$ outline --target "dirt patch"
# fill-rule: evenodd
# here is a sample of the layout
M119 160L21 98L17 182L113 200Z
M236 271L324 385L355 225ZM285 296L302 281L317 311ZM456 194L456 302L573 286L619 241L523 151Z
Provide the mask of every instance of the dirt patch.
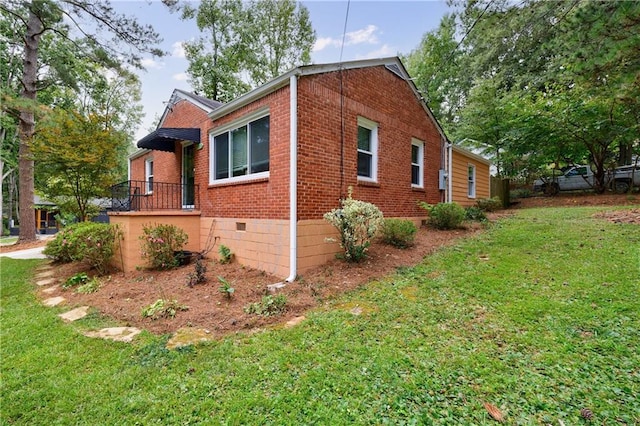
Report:
M124 275L119 273L101 279L101 288L94 294L78 294L71 290L64 290L58 284L51 293L41 295L45 298L64 296L69 306L90 305L105 315L116 319L124 325L146 329L154 333L170 333L184 327L196 327L209 330L214 337L242 330L254 330L277 324L283 324L306 313L310 309L321 306L339 294L352 290L373 280L393 273L397 268L416 265L425 257L442 247L453 243L459 239L482 231L482 227L476 224L466 229L451 231L440 231L424 228L419 230L414 247L404 250L378 243L372 245L368 259L358 265L335 260L305 273L296 281L277 291L287 297L286 310L283 315L268 317L246 314L243 309L247 304L260 301L267 293L267 286L282 280L261 271L234 264L223 265L213 260L206 260L208 282L191 287L187 286L188 274L194 270L194 265L188 265L168 272L140 271ZM638 204L637 200L626 196L562 195L554 197L521 199L516 208L549 206L592 205L615 205ZM159 299L176 300L178 304L187 306L189 310L177 312L175 318L151 319L142 317L141 310ZM600 213L603 219L628 223L639 223L640 208ZM56 266L57 284L83 269L78 264ZM233 297L229 299L219 290L221 284L218 277L224 278L234 289ZM510 215L510 210L490 214L491 221ZM413 295L408 291L405 297L409 298Z
M43 239L39 239L34 241L22 242L19 241L13 244L7 245L0 245L0 253L5 253L28 249L45 246L48 240Z
M512 207L517 208L550 207L587 206L612 206L635 205L640 205L640 194L610 194L610 193L595 195L593 193L579 192L573 192L571 193L562 193L555 196L540 196L527 198L517 199Z

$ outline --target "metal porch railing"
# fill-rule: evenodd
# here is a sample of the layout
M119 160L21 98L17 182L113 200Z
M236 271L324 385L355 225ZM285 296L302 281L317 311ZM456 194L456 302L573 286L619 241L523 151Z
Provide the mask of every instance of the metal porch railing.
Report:
M111 186L112 204L111 211L143 211L166 210L195 210L199 209L199 196L198 185L192 185L161 182L154 182L130 180Z

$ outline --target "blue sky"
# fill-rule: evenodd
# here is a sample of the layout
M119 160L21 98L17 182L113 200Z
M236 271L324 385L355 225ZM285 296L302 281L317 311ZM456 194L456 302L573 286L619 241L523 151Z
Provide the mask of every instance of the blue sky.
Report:
M436 29L443 15L451 11L444 0L423 0L419 1L351 1L346 29L345 44L342 61L360 59L385 57L408 53L418 45L424 33ZM158 1L117 1L113 3L119 12L136 16L141 23L152 25L164 40L161 48L170 53L162 58L145 58L144 63L147 70L139 73L142 83L142 102L145 114L144 122L136 134L136 141L148 133L156 117L162 114L164 105L175 88L192 91L186 73L188 65L181 47L181 43L199 37L199 32L194 21L182 21ZM308 8L317 39L312 55L312 62L317 64L339 62L347 5L347 1L303 1L304 5Z

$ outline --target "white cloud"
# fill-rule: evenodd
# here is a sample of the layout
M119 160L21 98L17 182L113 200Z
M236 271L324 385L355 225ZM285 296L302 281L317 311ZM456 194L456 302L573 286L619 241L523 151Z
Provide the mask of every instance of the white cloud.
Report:
M379 30L377 26L370 24L364 28L346 33L344 37L344 42L345 46L349 46L361 44L378 44L378 39L376 34ZM338 38L326 37L322 37L317 39L313 47L312 51L317 52L329 47L340 47L342 44L342 37Z
M179 41L172 44L172 57L183 58L185 58L185 52L184 45L182 41Z
M141 62L141 64L144 68L151 69L161 69L164 67L164 63L160 62L157 61L152 58L143 58Z
M177 73L179 74L175 74L171 77L175 80L180 81L187 81L188 77L189 76L185 73Z
M374 25L368 25L366 28L346 33L345 42L346 45L352 45L365 43L372 44L377 44L378 40L375 33L379 29Z
M363 55L357 55L355 59L370 59L388 57L397 55L397 50L394 50L389 44L384 44L379 48L367 53Z

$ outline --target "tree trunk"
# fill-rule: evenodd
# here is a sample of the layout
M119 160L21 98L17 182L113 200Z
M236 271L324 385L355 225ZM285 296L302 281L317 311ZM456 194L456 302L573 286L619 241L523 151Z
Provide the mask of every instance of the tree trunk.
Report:
M30 144L35 131L35 122L34 107L37 93L36 84L39 40L44 26L36 14L30 10L25 37L23 69L23 87L22 98L33 101L31 105L27 105L21 109L19 119L19 196L19 204L20 210L19 214L20 226L19 241L28 241L36 239L36 227L34 209L34 162L31 155Z

